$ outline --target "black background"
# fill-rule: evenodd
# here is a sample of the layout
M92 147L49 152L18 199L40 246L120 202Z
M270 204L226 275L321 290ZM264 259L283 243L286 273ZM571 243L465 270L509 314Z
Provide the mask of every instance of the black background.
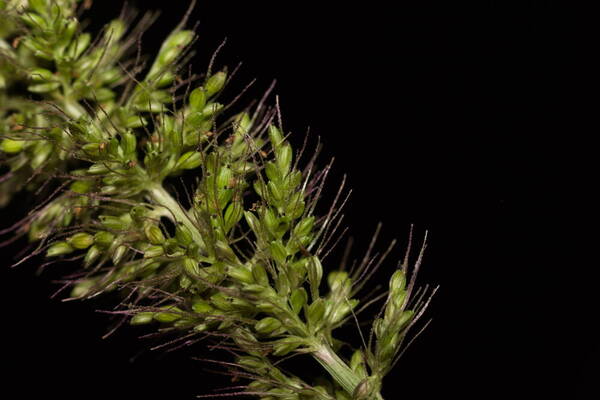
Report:
M596 256L587 256L596 244L592 191L592 131L583 121L591 114L589 62L597 47L588 46L592 32L584 12L554 1L405 2L392 8L390 2L376 1L353 4L349 2L200 1L189 22L200 21L195 70L203 71L213 51L226 36L228 41L217 60L217 66L244 64L229 93L233 95L254 77L258 81L247 98L259 96L275 78L286 128L300 144L307 127L326 144L322 162L335 155L336 167L330 183L334 191L345 172L354 191L346 218L355 239L357 255L364 249L378 221L384 222L381 246L395 237L401 240L395 256L400 258L410 224L414 224L418 238L428 229L430 242L419 283L442 285L428 314L434 322L405 355L386 383L385 398L548 398L597 398L598 351L593 270L597 268ZM34 262L16 269L2 268L3 390L17 391L13 398L102 398L189 399L230 383L205 371L203 364L189 359L203 348L171 354L144 352L149 342L136 338L147 331L125 328L107 340L99 338L107 330L107 317L94 311L108 303L67 303L47 299L56 287L49 281L60 274L61 266L36 278ZM152 53L185 12L188 1L137 1L138 9L163 9L162 17L144 37L144 49ZM92 27L118 14L121 1L96 1ZM0 212L3 227L14 220L23 207L14 205ZM15 246L0 250L7 266L16 252ZM377 278L383 281L395 266L391 261Z

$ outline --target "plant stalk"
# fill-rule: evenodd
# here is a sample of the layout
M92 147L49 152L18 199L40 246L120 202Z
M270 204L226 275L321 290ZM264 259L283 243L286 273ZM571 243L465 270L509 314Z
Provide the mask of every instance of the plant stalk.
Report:
M361 383L361 379L333 350L328 344L320 344L312 354L312 355L346 392L353 395L357 386ZM373 400L384 400L381 394L377 393Z
M205 248L205 243L196 226L186 211L170 194L162 185L158 184L151 187L148 191L148 195L153 201L167 210L167 211L164 215L172 219L176 222L181 223L188 228L192 235L193 239L201 248Z

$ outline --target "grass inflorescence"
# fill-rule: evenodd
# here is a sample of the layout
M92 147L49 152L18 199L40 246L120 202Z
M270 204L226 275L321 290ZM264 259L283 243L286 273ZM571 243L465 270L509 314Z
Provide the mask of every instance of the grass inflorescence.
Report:
M0 179L0 205L7 205L16 193L26 190L40 198L38 204L18 223L0 232L10 241L25 235L32 246L29 256L72 262L75 267L63 282L71 298L90 298L106 292L118 292L122 298L116 314L133 325L156 324L165 330L181 332L173 346L208 338L235 355L233 360L214 361L249 384L231 389L230 394L254 395L262 399L381 399L382 380L398 360L408 332L426 309L431 293L415 290L415 277L422 258L422 250L411 269L408 254L392 275L386 292L372 298L361 295L365 280L385 261L389 251L378 257L372 256L373 242L364 258L352 268L332 270L322 263L336 239L346 198L342 183L333 202L321 216L317 209L332 164L319 167L314 156L307 159L292 147L281 127L279 110L260 100L240 113L230 113L230 105L239 99L224 100L221 95L231 76L226 69L214 72L212 61L206 74L192 75L186 67L195 39L194 31L185 29L185 20L166 38L154 60L140 55L139 37L154 17L144 15L134 25L132 14L125 9L120 18L110 21L96 38L82 30L78 17L90 3L73 0L0 0L0 161L4 174ZM345 323L358 324L357 313L377 299L385 303L349 359L343 359L334 331ZM294 354L312 355L329 379L311 383L280 367L280 361ZM171 186L184 174L195 181L183 180L183 190L174 191Z

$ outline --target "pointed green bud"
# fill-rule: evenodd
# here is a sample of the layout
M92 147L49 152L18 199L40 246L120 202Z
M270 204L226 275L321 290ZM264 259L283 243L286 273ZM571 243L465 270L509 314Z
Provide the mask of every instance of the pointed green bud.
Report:
M151 243L155 245L159 245L164 243L166 239L162 232L162 231L157 225L151 224L147 224L144 228L144 232L146 237L150 242Z
M46 254L47 257L54 257L63 255L71 253L74 251L73 247L66 242L57 242L50 246L47 251Z
M383 319L379 318L378 318L373 321L372 327L373 325L373 331L378 338L382 337L384 335L385 331L387 325L385 324Z
M55 90L59 88L61 83L57 82L51 82L49 83L44 83L32 85L28 86L28 90L33 93L47 93Z
M276 150L280 147L283 141L283 136L281 132L276 126L272 125L270 125L268 129L268 132L270 140L272 147Z
M302 238L310 234L313 228L315 219L314 216L310 216L301 220L299 223L297 223L293 230L293 237L300 240Z
M197 277L202 276L201 273L201 269L197 260L187 257L183 259L183 267L186 273L193 277Z
M237 257L236 256L236 255L231 248L228 243L221 241L217 241L215 244L214 248L217 255L219 257L225 260L231 261L235 262Z
M275 236L278 236L276 235L280 222L280 221L276 214L271 208L267 208L264 213L263 220L268 230Z
M273 355L278 357L286 355L295 350L302 345L302 341L295 337L286 337L288 338L281 339L275 342L273 348Z
M24 147L24 141L20 140L4 139L0 144L0 150L5 153L10 154L14 154L18 153L22 151Z
M193 311L199 314L208 314L213 313L214 309L209 303L204 300L200 298L195 298L193 302L192 303L192 307Z
M280 321L274 318L270 317L266 317L257 322L254 327L257 332L263 334L268 334L280 328L282 325Z
M343 271L333 271L329 273L327 278L328 284L332 292L336 292L348 287L350 284L350 279L347 272Z
M93 279L84 279L76 284L71 291L70 296L74 298L80 298L85 296L91 292L95 285L95 283Z
M221 91L225 84L227 76L226 72L221 71L211 76L207 81L205 85L207 97L211 97L220 91Z
M193 237L191 231L185 225L181 224L179 224L176 229L175 236L177 240L180 244L184 246L188 246L192 244L193 242Z
M116 137L114 137L109 140L108 145L108 154L116 158L119 158L123 156L123 154L124 154L119 142Z
M66 46L72 39L79 26L78 19L74 18L67 23L63 33L64 46Z
M276 152L277 164L282 175L285 176L290 172L293 156L292 148L289 143L284 143Z
M295 170L289 173L287 177L287 184L288 188L292 189L296 189L302 182L303 177L302 176L302 172L297 170Z
M258 370L262 368L265 368L266 364L265 366L265 362L256 357L248 356L242 356L244 357L239 357L237 360L237 364L241 365L244 368L250 371L256 372Z
M267 273L265 269L262 265L258 264L254 264L252 267L252 272L254 280L260 285L263 286L268 286L269 284L269 279Z
M246 211L245 210L244 215L245 220L251 229L256 235L260 237L262 231L260 222L256 216L251 212L250 211Z
M115 265L119 264L126 254L128 250L128 248L124 245L119 245L114 251L112 255L112 260Z
M91 246L94 242L94 238L91 234L80 232L67 239L67 242L75 249L86 249Z
M282 179L282 175L280 171L275 163L270 161L265 164L265 171L268 179L272 181L276 181L276 182Z
M321 298L316 299L306 310L306 318L309 324L314 328L318 328L323 324L324 320L324 316L326 309L324 300Z
M318 289L322 278L323 272L323 268L321 263L318 257L314 256L310 258L307 266L308 272L308 277L310 285L311 291L311 295L314 300L318 298L319 289Z
M109 195L116 194L119 190L118 186L112 185L105 185L100 188L100 193L105 195ZM104 181L108 182L109 181L115 183L117 183L119 178L115 176L113 176L109 178L105 178Z
M101 254L101 252L99 248L95 245L92 245L88 250L84 259L84 267L88 267L94 263L98 258Z
M95 243L99 245L101 247L106 247L110 246L113 242L115 238L115 237L112 233L104 231L99 231L94 235L94 239Z
M310 259L304 258L300 258L300 259L292 263L291 266L297 275L298 275L298 279L304 281L304 279L307 273L307 267L309 260Z
M330 306L327 310L327 317L329 324L333 325L343 320L359 303L358 299L352 299L348 300L344 299L337 305L330 303L329 306Z
M167 67L174 62L187 45L192 41L194 34L192 31L175 31L164 41L157 57L148 74L147 79L153 79L157 77L159 73L161 73L163 69Z
M261 198L266 199L267 195L267 191L266 186L264 182L260 180L255 180L253 184L253 187L255 191Z
M240 114L239 114L236 119L236 123L234 124L235 128L235 135L244 135L248 134L252 126L252 121L248 113L244 112Z
M168 306L163 308L167 311L162 312L158 312L153 315L153 318L159 322L164 323L171 323L178 320L182 317L181 310L176 307Z
M108 101L114 99L116 95L115 92L107 88L99 88L86 97L94 100L98 102L103 103Z
M122 138L121 143L124 153L128 155L132 155L135 154L136 150L137 142L136 136L130 132L125 132L127 133L124 133Z
M149 258L158 257L164 254L164 250L162 246L151 246L144 251L144 256L145 258Z
M299 313L307 302L308 298L307 292L304 288L300 287L292 291L292 293L289 300L292 310L295 314Z
M224 215L225 231L228 232L239 222L243 215L243 208L242 204L238 201L233 201L227 208Z
M37 14L32 12L25 12L21 17L22 20L27 24L33 28L42 29L46 29L47 25L44 19L44 18Z
M250 284L255 283L252 271L246 267L241 265L236 265L238 266L233 266L229 267L227 272L230 277L238 281L243 283Z
M135 205L137 206L133 206L129 213L133 221L138 222L145 220L149 212L149 209L144 206L140 205Z
M206 91L203 87L198 87L191 92L189 97L189 101L190 107L192 111L201 112L204 108L206 104L207 94L206 96Z
M208 103L204 108L201 113L203 118L207 118L212 116L222 109L224 107L223 104L217 103Z
M139 312L132 317L130 321L131 326L132 325L143 325L148 324L152 322L154 317L154 313L150 312Z
M281 241L278 240L276 241L271 242L270 249L272 257L279 263L281 264L285 263L288 253L287 255L287 250L283 244L282 245Z
M396 271L395 271L390 280L389 286L391 292L396 292L405 289L406 283L406 278L405 274L403 270L398 270Z
M184 289L188 289L192 286L193 282L187 275L181 275L179 278L179 284L180 288Z
M284 193L279 189L281 188L272 181L269 181L267 184L270 194L272 195L272 199L276 201L277 203L282 201L284 198Z
M134 115L136 116L131 116L127 117L124 123L125 127L130 129L137 128L144 126L147 124L147 120L140 115Z
M160 76L156 82L155 84L157 88L161 88L166 86L170 84L175 80L176 76L175 74L170 71L164 71Z
M119 217L114 216L100 215L99 218L102 225L109 229L117 231L122 231L127 229L130 224L124 221Z
M405 327L412 319L414 315L414 311L412 310L403 311L399 319L396 323L395 325L397 326L399 330Z
M73 182L70 186L70 190L76 193L84 194L89 192L93 184L93 181L89 180L80 180Z
M84 33L77 36L77 37L70 46L67 53L72 59L76 59L80 57L83 52L87 49L91 41L91 35L88 33Z
M389 295L390 302L389 300L388 304L393 304L393 306L397 309L401 309L405 306L405 302L408 296L408 294L406 290L396 290L398 291L390 292Z
M88 172L93 175L105 174L106 173L110 171L104 163L95 163L97 164L93 164L88 168Z
M220 187L225 188L223 187L228 187L233 178L233 173L231 169L224 166L223 166L219 169L219 173L217 179L217 185Z
M367 376L367 372L365 367L366 363L363 354L364 353L360 350L356 350L353 354L351 358L350 364L350 368L360 376L362 377L366 377Z
M219 310L226 311L231 311L233 308L231 302L232 299L221 292L218 292L213 295L212 295L210 299L213 305L219 309Z
M304 194L301 190L292 194L288 201L286 205L286 214L292 219L296 219L302 217L305 209L305 203L303 199Z
M105 39L110 40L113 44L117 42L124 34L127 29L126 25L122 20L115 19L110 22L106 27L105 32Z
M29 73L30 79L37 82L50 81L54 80L54 76L52 72L50 70L43 68L33 68Z
M198 167L202 164L202 160L203 156L200 152L193 151L189 151L180 157L176 164L176 169L194 169Z

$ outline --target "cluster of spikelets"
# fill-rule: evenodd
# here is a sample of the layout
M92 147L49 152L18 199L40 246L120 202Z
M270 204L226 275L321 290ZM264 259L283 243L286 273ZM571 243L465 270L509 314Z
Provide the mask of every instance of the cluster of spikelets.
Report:
M139 55L139 37L155 17L145 15L133 26L131 12L107 24L97 38L81 31L77 15L90 4L71 0L0 0L0 168L0 206L8 203L15 193L24 190L41 197L38 204L21 222L2 231L14 239L27 235L33 249L29 254L74 261L76 269L65 280L73 298L87 298L112 290L122 294L121 317L136 325L155 323L181 333L182 344L211 336L239 356L232 362L223 362L233 375L250 381L242 392L263 399L381 399L382 380L397 360L408 329L412 327L429 302L421 295L410 302L415 273L407 284L407 258L393 274L387 293L372 300L387 298L371 329L368 343L348 354L348 362L339 355L342 343L333 337L334 330L373 302L356 297L367 279L388 254L375 258L369 253L352 271L325 271L321 263L339 226L341 194L321 217L314 214L330 166L318 170L313 156L300 170L296 153L276 123L278 112L261 102L244 112L229 116L219 97L228 80L227 71L182 77L181 70L188 60L195 35L181 25L167 37L153 61ZM310 354L321 364L328 379L308 383L276 365L289 354ZM165 182L183 182L181 201ZM185 174L186 179L171 179Z

